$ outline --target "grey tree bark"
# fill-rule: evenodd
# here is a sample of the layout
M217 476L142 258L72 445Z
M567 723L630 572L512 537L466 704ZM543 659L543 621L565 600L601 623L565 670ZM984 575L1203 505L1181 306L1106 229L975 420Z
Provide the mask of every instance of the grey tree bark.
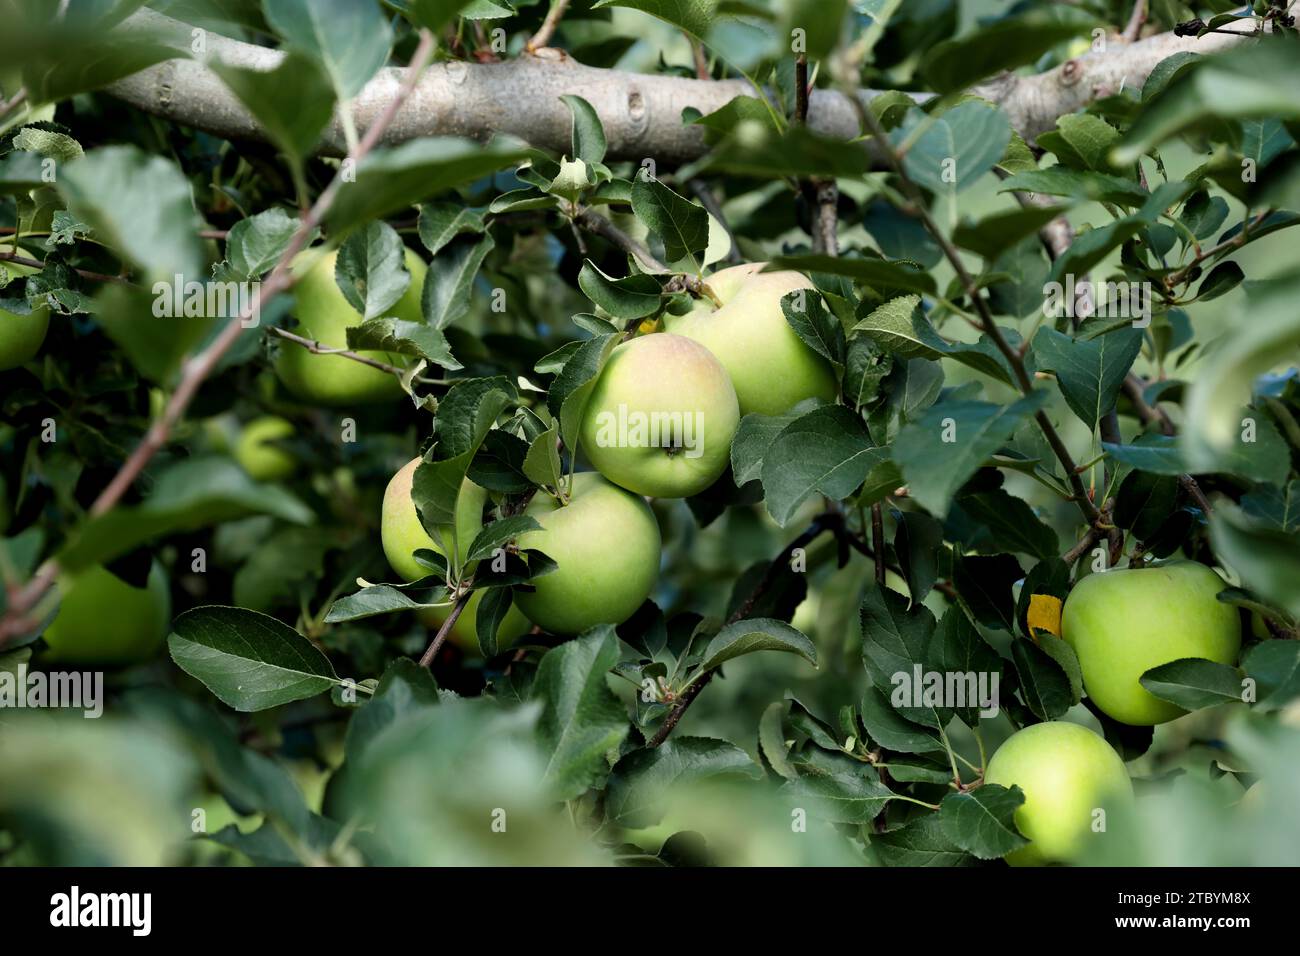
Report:
M571 113L559 98L565 94L578 94L590 102L603 121L610 157L673 163L694 159L705 151L700 128L682 124L682 111L690 106L706 114L753 90L744 80L711 81L586 67L559 51L547 49L499 63L444 62L431 65L383 135L383 143L394 144L422 136L456 135L484 141L497 133L511 134L537 147L564 153L570 146ZM1021 135L1030 139L1053 127L1058 116L1075 111L1099 97L1141 85L1158 62L1179 51L1211 53L1242 42L1240 37L1214 33L1199 39L1163 34L1129 43L1116 34L1107 37L1104 51L1086 53L1038 76L1003 75L971 91L1002 106ZM191 26L144 9L131 16L119 29L165 34L183 57L159 64L110 85L109 93L141 110L227 138L264 138L255 120L204 62L189 58ZM845 94L817 89L810 101L808 126L821 133L842 139L860 135L857 110ZM383 68L350 104L361 134L381 115L400 85L401 68ZM251 69L272 70L283 56L278 51L208 33L206 56ZM336 114L323 139L323 152L345 153L344 135ZM858 94L864 103L877 94L866 89Z

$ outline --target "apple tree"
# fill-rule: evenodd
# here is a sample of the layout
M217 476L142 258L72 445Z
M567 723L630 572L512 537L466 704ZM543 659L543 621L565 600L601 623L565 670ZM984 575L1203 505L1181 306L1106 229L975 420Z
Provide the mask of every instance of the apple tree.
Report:
M1300 841L1300 317L1299 6L1288 3L994 0L153 0L3 0L0 68L0 861L18 864L768 864L772 865L1279 864Z

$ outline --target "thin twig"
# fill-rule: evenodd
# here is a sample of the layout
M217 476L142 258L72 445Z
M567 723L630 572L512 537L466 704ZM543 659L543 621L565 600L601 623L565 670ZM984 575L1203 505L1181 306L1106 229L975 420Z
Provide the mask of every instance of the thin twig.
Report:
M430 667L439 650L455 626L462 612L468 603L473 592L468 585L473 582L467 582L465 587L455 601L447 617L439 629L434 638L419 660L419 665L424 668Z
M7 101L0 102L0 118L4 117L27 99L27 92L26 87L21 87L14 96Z
M290 287L293 280L289 263L304 246L331 206L343 183L341 171L328 185L305 216L267 279L256 288L250 302L203 351L183 363L180 382L158 418L153 422L140 443L90 507L89 516L94 519L114 509L154 455L166 444L172 429L187 409L201 385L244 331L245 324L263 305ZM400 89L378 119L370 127L349 157L355 166L372 150L410 92L433 54L434 38L430 32L422 29L420 40ZM59 574L60 566L56 558L49 558L41 565L28 583L11 596L4 618L0 620L0 648L13 635L20 633L28 627L27 615L51 586Z
M577 212L570 220L576 225L603 238L638 260L647 271L653 273L670 273L669 267L660 261L642 244L617 227L612 221L587 208ZM684 274L677 277L681 287L697 298L708 298L719 308L722 304L706 282L696 275Z
M42 261L12 252L0 252L0 260L13 262L16 264L38 269L43 269L46 265ZM119 275L112 275L79 269L73 269L78 275L92 281L131 284L127 278Z
M268 330L283 339L301 346L311 353L321 355L334 355L351 360L381 371L390 373L400 377L407 371L396 366L373 359L350 350L328 347L317 341L296 334L277 327L272 327Z
M1130 43L1136 41L1147 18L1146 11L1146 0L1135 0L1134 7L1129 20L1120 36L1123 40Z
M525 52L531 54L540 49L547 47L569 4L569 0L552 0L551 6L543 22L536 33L528 40L525 46Z

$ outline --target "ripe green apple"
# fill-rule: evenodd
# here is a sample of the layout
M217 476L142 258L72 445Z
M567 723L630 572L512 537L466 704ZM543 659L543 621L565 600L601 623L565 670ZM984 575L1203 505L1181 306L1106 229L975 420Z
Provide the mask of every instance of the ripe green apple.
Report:
M741 414L779 415L807 398L817 397L832 402L839 393L835 373L829 362L806 345L789 325L780 302L786 294L801 289L809 290L808 297L817 296L814 285L800 273L789 271L762 273L763 263L751 263L724 269L706 278L709 286L722 303L720 309L707 299L699 299L689 313L664 318L667 331L689 337L705 345L725 367L737 393Z
M424 530L411 497L412 479L421 459L415 458L397 472L387 486L382 506L381 537L385 554L394 571L407 581L414 581L430 573L415 561L412 555L416 549L429 549L444 555L453 542L451 525L439 527L440 545ZM484 489L466 478L463 483L456 510L455 546L462 562L468 554L470 546L482 527L482 512L488 496ZM477 590L471 596L448 637L466 652L478 653L478 643L475 619L482 592ZM531 629L531 624L513 604L498 630L498 646L504 649ZM424 626L437 630L450 612L446 609L434 608L420 614Z
M536 548L557 562L559 568L532 581L535 591L516 590L515 602L530 620L554 634L576 634L602 623L620 624L632 615L648 597L658 577L661 539L655 516L644 500L589 471L574 475L568 504L561 505L551 496L536 494L525 510L543 527L518 536L520 549Z
M61 602L57 614L43 635L49 646L42 658L47 662L110 665L127 665L151 658L165 641L171 618L171 601L166 575L159 562L153 561L144 588L135 587L101 566L95 566L72 575L66 575L59 580Z
M1026 800L1015 812L1015 824L1032 843L1006 856L1008 864L1020 866L1069 861L1078 855L1092 830L1094 809L1103 808L1109 811L1133 798L1131 781L1121 758L1103 738L1081 725L1056 721L1030 725L1014 734L1001 745L989 761L984 782L1008 787L1019 786Z
M1102 712L1125 724L1147 726L1169 721L1184 714L1184 710L1149 693L1139 682L1144 671L1182 658L1203 658L1229 665L1235 662L1241 643L1241 628L1238 608L1215 599L1225 585L1217 573L1203 565L1185 560L1135 569L1112 570L1088 576L1077 584L1066 600L1062 614L1062 636L1077 652L1087 693Z
M616 346L591 393L580 435L581 446L591 464L609 480L640 495L659 497L688 497L712 485L728 466L731 442L740 421L736 395L725 370L705 346L682 336L657 332L633 339Z
M253 420L244 427L234 448L234 456L250 477L258 481L281 481L293 474L297 467L297 461L294 456L270 442L292 436L296 431L294 425L286 419L274 416L265 416Z
M416 549L428 549L445 556L454 542L460 562L464 562L474 539L482 527L482 514L487 498L486 491L468 479L464 479L456 506L455 525L438 526L440 543L430 536L421 523L411 495L413 476L422 459L414 458L393 476L386 489L381 510L381 537L385 554L393 570L407 581L414 581L429 574L412 556Z
M383 401L398 398L403 392L393 375L340 356L318 355L292 343L281 342L276 367L277 374L288 389L302 399L328 405ZM310 267L298 273L293 292L296 304L294 313L300 324L298 333L331 348L347 349L346 330L362 323L362 318L344 297L335 280L336 250L316 259ZM408 248L405 253L405 264L412 278L406 292L389 310L389 314L410 322L422 322L421 292L427 267L417 254ZM358 354L400 367L407 363L404 357L384 352L363 351Z
M49 309L44 306L38 306L25 315L0 308L0 371L13 369L31 360L37 353L45 338L49 322ZM6 269L12 276L23 277L39 272L35 268L10 262L0 263L0 269ZM9 284L15 287L7 294L12 298L17 292L18 278Z

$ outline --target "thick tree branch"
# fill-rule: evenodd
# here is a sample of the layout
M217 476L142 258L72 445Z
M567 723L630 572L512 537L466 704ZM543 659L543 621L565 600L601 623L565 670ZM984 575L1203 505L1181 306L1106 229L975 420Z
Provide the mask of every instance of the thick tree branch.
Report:
M500 132L517 136L538 147L562 153L570 148L572 116L560 96L577 93L589 101L602 119L611 159L637 159L652 156L663 162L680 162L699 157L706 150L700 126L682 124L682 110L690 106L706 114L753 90L746 80L705 81L677 76L651 75L587 67L567 57L526 56L503 63L440 62L431 67L385 131L381 142L390 144L430 135L456 135L485 140ZM1021 135L1031 139L1054 126L1056 119L1122 87L1140 86L1157 63L1176 52L1212 53L1242 42L1241 36L1178 37L1167 33L1074 58L1052 70L1034 76L1004 75L980 85L971 91L1002 106ZM129 17L120 29L166 33L182 58L161 63L108 86L109 93L144 111L228 138L264 138L256 121L216 75L202 63L188 58L190 26L144 9ZM841 92L813 89L808 100L811 129L845 140L859 135L859 107L877 94L860 90L857 105ZM382 69L350 104L359 130L370 129L396 95L402 79L399 67ZM209 33L209 56L250 69L271 70L281 61L281 52ZM336 116L324 135L323 149L339 155L346 149L342 126Z

